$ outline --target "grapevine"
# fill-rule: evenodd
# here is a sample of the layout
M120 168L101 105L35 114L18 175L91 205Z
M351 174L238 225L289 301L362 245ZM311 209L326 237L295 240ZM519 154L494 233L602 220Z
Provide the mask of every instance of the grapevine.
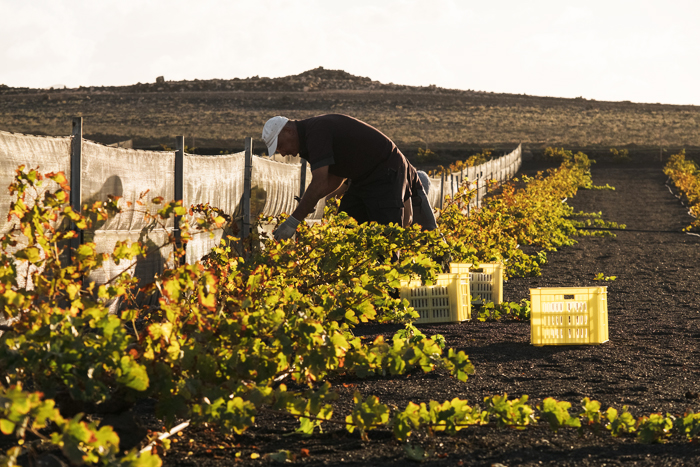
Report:
M546 173L504 185L477 210L465 212L471 193L464 188L448 202L439 219L442 233L373 224L358 225L354 220L329 208L325 220L313 226L301 225L295 240L278 242L256 235L245 242L230 235L201 262L177 266L185 250L175 248L170 267L139 292L155 294L159 307L138 309L132 297L138 289L129 269L100 287L84 279L106 261L133 261L155 252L141 244L120 242L110 254L98 253L95 243L84 242L66 263L64 245L77 234L64 226L69 221L84 230L114 214L131 208L148 217L153 226L164 226L167 218L181 215L181 240L185 245L194 232L232 224L219 210L204 205L189 212L179 203L155 198L156 214L146 205L124 206L116 199L86 207L78 214L68 204L66 176L20 167L10 191L18 197L10 209L18 227L3 236L0 263L0 309L9 322L0 338L0 366L3 371L0 430L19 439L1 460L6 466L45 443L58 447L71 462L92 464L159 465L158 451L120 453L118 436L108 427L99 428L77 416L72 418L60 411L66 399L83 412L99 414L114 406L127 408L148 397L156 400L156 413L168 429L184 419L239 435L251 427L260 412L278 413L298 419L298 432L310 435L327 424L339 424L365 438L377 427L391 428L396 438L406 442L415 431L455 433L470 426L492 425L524 428L542 420L554 427L576 426L565 402L550 401L532 408L526 396L509 400L507 395L486 398L483 409L464 400L410 404L402 411L386 406L375 396L355 393L352 410L344 416L335 415L333 402L339 397L327 380L347 374L357 377L400 375L413 371L431 372L440 369L462 382L475 370L464 352L447 348L441 335L425 336L411 324L417 315L407 302L392 296L402 280L418 276L430 283L448 259L463 262L505 261L510 274L536 274L546 259L542 252L571 244L579 231L571 219L573 212L562 200L591 185L587 158L579 156ZM588 418L618 434L639 429L644 441L661 441L676 431L697 438L697 419L689 414L681 422L651 415L638 423L612 409L600 414L591 409ZM401 322L405 327L390 337L364 342L353 333L360 322ZM497 311L526 320L527 304L509 303ZM109 314L108 302L122 299L125 305L119 315ZM59 188L36 198L35 189L50 181ZM524 254L519 244L541 248L540 253ZM158 250L178 243L173 235ZM486 319L497 319L495 307Z
M700 219L697 218L700 214L700 169L695 162L686 159L684 149L678 154L672 155L664 168L664 172L680 191L683 198L689 205L689 212L695 219L690 225L685 228L686 231L700 227Z

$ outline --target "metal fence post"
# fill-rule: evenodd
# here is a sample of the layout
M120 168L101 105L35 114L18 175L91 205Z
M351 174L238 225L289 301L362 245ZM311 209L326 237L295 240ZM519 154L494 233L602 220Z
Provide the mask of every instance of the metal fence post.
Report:
M471 192L472 188L472 183L470 175L470 171L469 167L467 167L466 172L466 177L467 191L469 195L467 199L467 215L469 216L470 214L472 202Z
M504 156L500 156L496 162L496 168L493 170L498 174L494 177L496 180L496 187L499 187L501 184L501 165L502 157Z
M477 176L476 181L476 207L479 208L480 206L480 193L479 180L479 176Z
M440 209L442 210L444 206L444 192L445 178L445 174L443 171L441 174L440 194Z
M242 208L243 217L242 222L242 237L246 238L250 235L251 219L251 192L252 170L253 161L252 160L253 142L251 137L245 137L245 159L244 182L244 188Z
M176 143L175 161L174 172L174 199L184 205L184 151L185 145L184 136L176 136ZM176 246L178 250L182 248L181 233L180 226L181 216L175 216L174 221L174 231L176 242ZM183 255L179 261L182 266L186 261L186 255Z
M82 135L83 117L73 117L72 122L71 153L70 170L70 204L72 209L78 213L81 211L81 194L82 150ZM70 244L70 253L72 259L74 257L74 253L82 243L83 239L83 231L78 229L74 223L71 223L71 229L76 231L77 237L71 239Z
M299 198L302 198L305 192L306 185L307 165L307 160L302 158L301 163L300 181L299 194Z
M467 214L468 218L470 216L472 200L470 194L467 200ZM471 190L471 182L467 174L467 192L468 194Z

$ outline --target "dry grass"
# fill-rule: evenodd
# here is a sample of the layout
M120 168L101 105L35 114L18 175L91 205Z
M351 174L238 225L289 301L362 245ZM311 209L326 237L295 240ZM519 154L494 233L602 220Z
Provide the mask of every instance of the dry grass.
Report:
M0 130L33 134L65 135L70 133L71 116L84 116L86 137L107 143L133 138L137 146L171 145L175 135L185 134L189 146L239 149L246 135L258 140L263 123L271 116L279 114L298 119L325 113L345 113L366 121L380 129L408 151L427 146L434 150L488 147L505 147L522 142L532 148L556 145L572 147L618 147L630 145L649 147L700 147L700 107L600 102L581 99L559 99L471 92L437 91L368 91L328 90L315 92L279 91L122 92L118 89L104 90L77 90L9 92L0 93Z

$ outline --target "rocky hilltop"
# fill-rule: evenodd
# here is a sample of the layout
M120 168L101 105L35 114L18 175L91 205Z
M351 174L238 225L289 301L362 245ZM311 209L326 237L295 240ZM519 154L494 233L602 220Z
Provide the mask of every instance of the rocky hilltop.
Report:
M379 91L444 92L460 92L453 90L448 90L431 85L426 87L391 84L385 84L367 77L356 76L342 70L332 70L319 67L299 74L276 78L254 76L246 78L169 81L159 76L154 83L139 83L127 86L102 86L56 89L51 88L50 91L66 91L141 92L187 92L240 91L249 92L253 91L274 92L305 92L327 90ZM13 88L0 84L0 94L35 92L46 92L46 89L21 88Z
M71 116L85 117L85 136L100 142L112 143L131 139L136 147L171 145L174 135L186 135L190 148L239 149L246 135L257 138L266 119L275 114L297 119L325 113L344 113L367 121L391 137L405 151L412 152L422 148L460 152L490 148L511 149L521 143L533 149L556 145L579 148L594 147L607 151L612 147L637 145L653 149L658 153L660 147L700 147L700 107L601 101L581 98L572 99L449 89L433 86L411 86L381 82L346 72L319 67L296 75L274 78L255 76L246 78L170 81L160 76L153 82L122 86L94 86L69 89L41 89L0 87L0 130L32 134L69 135Z

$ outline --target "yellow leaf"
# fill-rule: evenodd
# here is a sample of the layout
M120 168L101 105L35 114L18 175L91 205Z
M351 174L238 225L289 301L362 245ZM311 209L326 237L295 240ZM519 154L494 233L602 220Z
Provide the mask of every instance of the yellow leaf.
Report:
M79 295L80 291L80 287L77 284L73 283L70 283L66 288L66 290L68 294L71 301L76 299L75 298Z

